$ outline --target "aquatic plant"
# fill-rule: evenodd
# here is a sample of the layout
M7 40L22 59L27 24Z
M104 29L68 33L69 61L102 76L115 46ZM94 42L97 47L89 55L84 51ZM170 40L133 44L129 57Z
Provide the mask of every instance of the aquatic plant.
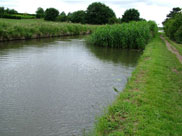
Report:
M97 30L92 34L88 40L90 44L107 47L126 48L140 49L144 49L146 44L148 43L150 39L156 35L158 29L156 23L152 21L146 22L147 21L143 21L139 22L135 22L119 24L111 25L107 25L97 28Z

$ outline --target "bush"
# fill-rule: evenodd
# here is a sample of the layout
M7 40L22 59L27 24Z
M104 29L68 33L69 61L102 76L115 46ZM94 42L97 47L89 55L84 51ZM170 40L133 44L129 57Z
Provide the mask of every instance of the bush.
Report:
M119 24L113 25L108 25L100 27L90 36L89 41L91 44L95 45L108 47L125 48L140 49L144 49L146 44L148 43L150 39L156 35L158 29L156 23L151 21L150 22L142 21L140 22L138 22L124 23L120 25Z
M182 13L178 13L180 14L176 14L173 18L168 19L164 24L164 30L166 34L170 39L175 41L179 43L182 43L181 37L182 21Z
M5 14L4 13L3 18L14 19L22 19L22 17L18 15Z
M55 21L59 14L59 11L57 9L53 8L48 8L47 10L46 8L45 15L44 19L50 21Z

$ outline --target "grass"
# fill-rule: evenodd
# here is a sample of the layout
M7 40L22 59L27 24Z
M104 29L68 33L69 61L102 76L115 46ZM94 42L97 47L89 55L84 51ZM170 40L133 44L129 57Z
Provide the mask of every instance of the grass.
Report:
M107 47L122 48L142 49L144 49L146 44L155 36L158 30L156 23L151 21L147 22L145 21L141 21L139 22L135 22L127 23L112 25L108 25L100 27L90 36L89 41L91 44L101 46Z
M171 40L164 34L163 34L166 40L179 51L179 52L182 56L182 44L179 44Z
M91 25L85 25L68 23L50 22L39 19L23 19L19 20L11 19L0 19L0 41L12 40L19 39L30 39L34 38L51 37L60 36L75 35L86 34L90 33L95 30L97 26Z
M168 51L163 41L157 36L147 45L137 67L133 73L126 86L123 92L121 92L111 106L109 106L107 112L102 116L98 120L95 127L95 136L132 136L136 135L141 136L182 136L182 66L177 59L175 55Z

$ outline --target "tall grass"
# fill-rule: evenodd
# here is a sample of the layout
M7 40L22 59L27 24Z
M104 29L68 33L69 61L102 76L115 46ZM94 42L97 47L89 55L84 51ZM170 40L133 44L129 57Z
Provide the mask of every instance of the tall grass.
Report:
M18 20L8 19L0 19L0 41L12 40L17 39L29 39L34 38L49 37L60 36L73 35L86 34L92 32L96 27L97 26L90 25L86 25L67 23L48 22L47 22L43 20L35 19Z
M119 24L112 25L108 25L100 27L92 34L88 40L91 44L101 46L109 47L124 48L143 49L144 49L146 44L148 43L150 39L156 35L158 29L156 23L152 21L146 22L147 21L142 21L140 22L135 22Z

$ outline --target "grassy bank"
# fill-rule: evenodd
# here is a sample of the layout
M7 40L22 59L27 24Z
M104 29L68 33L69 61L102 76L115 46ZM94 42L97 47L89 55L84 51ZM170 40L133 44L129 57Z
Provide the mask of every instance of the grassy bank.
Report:
M128 82L124 91L119 94L116 100L108 109L107 113L98 119L95 130L95 135L100 136L131 136L135 135L142 136L147 135L152 136L167 136L171 135L176 136L182 136L182 66L177 59L175 55L168 51L163 41L157 36L147 45L143 55L142 56L139 61L139 63Z
M90 25L86 25L67 23L49 22L43 20L35 19L24 19L20 20L8 19L0 19L0 41L14 40L19 39L28 39L37 38L48 37L63 36L67 36L85 34L91 33L97 26Z
M156 23L151 21L147 22L145 21L141 21L139 22L135 22L127 23L112 25L108 25L100 27L90 36L89 42L94 45L107 47L122 48L142 49L144 49L146 44L155 36L158 30Z
M179 44L175 42L170 40L164 33L163 35L168 42L178 50L181 55L182 55L182 44Z

